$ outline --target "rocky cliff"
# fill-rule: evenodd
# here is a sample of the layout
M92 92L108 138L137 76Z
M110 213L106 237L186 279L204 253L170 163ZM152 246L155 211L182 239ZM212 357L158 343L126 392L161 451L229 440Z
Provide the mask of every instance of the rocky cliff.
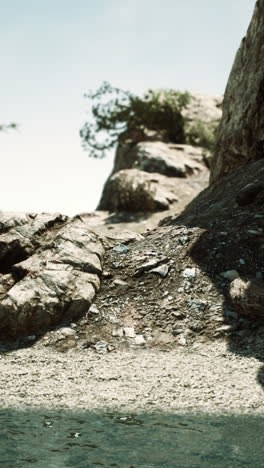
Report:
M220 178L231 170L245 164L250 161L260 159L264 157L264 70L263 66L264 60L264 0L257 0L252 20L248 29L247 34L243 39L236 55L225 93L223 105L223 116L219 131L215 156L212 163L211 178L211 183Z

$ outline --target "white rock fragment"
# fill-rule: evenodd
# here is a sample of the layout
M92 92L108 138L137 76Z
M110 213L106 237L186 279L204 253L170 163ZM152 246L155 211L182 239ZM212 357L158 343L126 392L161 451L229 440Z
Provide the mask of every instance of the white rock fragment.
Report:
M196 276L196 268L192 267L194 268L187 268L182 272L182 276L185 278L192 279L190 278L195 278Z
M133 327L124 327L123 330L125 336L129 338L135 338L136 334L135 335L135 331Z
M123 328L117 328L119 329L114 329L112 332L112 336L117 337L122 337L123 335Z
M115 279L113 282L114 285L117 286L129 287L129 284L127 282L120 279Z
M185 339L184 335L179 335L179 338L177 340L178 344L182 346L186 346L187 342L186 337Z
M89 309L89 313L95 314L99 314L99 310L96 305L91 305Z
M167 276L169 269L169 268L166 264L162 264L164 265L161 265L151 270L150 269L150 273L154 273L162 277L163 278L165 278Z
M76 335L76 331L73 329L69 327L64 327L60 329L59 330L59 331L62 335L67 336L72 336Z
M240 277L238 272L236 271L238 270L230 270L220 273L220 276L225 277L223 278L230 280L228 281L232 281Z
M146 340L145 342L145 339L143 335L136 335L135 340L135 344L137 345L141 345L145 344Z

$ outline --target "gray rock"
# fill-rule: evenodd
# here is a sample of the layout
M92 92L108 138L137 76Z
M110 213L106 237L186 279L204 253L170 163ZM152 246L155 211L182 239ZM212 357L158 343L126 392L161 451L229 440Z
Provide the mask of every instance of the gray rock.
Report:
M169 271L169 266L165 264L164 264L150 270L149 273L153 273L164 278L166 277Z
M26 335L44 332L61 321L74 319L78 318L87 311L100 285L101 261L104 249L97 236L88 230L86 225L78 218L68 219L60 215L23 215L10 221L9 217L1 217L2 227L2 233L0 239L2 262L3 269L8 271L0 276L0 333L1 337ZM5 220L7 224L6 232L4 226ZM18 225L14 223L18 218Z
M228 172L237 167L243 165L249 161L263 158L264 124L264 102L263 98L264 86L264 50L263 46L264 40L264 0L257 0L252 20L248 29L246 37L243 38L238 51L236 55L225 93L223 105L223 116L218 135L216 146L215 156L212 161L211 172L211 181L213 182L220 178Z
M99 341L93 345L94 349L98 352L100 353L104 353L108 351L108 344L107 342L102 340L103 341Z
M170 260L166 257L162 257L160 258L154 258L145 262L138 267L134 275L135 276L139 276L145 272L151 271L152 270L158 267L163 264L167 263Z
M121 254L125 254L129 251L128 247L124 244L121 243L121 244L116 245L112 250L116 253Z
M237 270L230 270L226 271L219 274L224 278L230 280L228 281L232 281L240 277L239 272L238 274Z
M259 318L263 318L264 314L264 287L263 280L257 280L253 278L239 278L231 282L230 288L230 297L233 303L234 308L237 308L240 314L248 317Z

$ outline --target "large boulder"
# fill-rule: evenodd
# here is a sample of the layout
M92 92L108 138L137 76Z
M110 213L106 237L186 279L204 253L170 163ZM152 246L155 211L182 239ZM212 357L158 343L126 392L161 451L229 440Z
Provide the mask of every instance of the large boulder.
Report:
M264 46L264 0L258 0L256 4L252 20L248 29L247 34L243 39L236 55L226 89L223 104L223 115L218 135L215 156L212 161L211 178L211 183L220 178L231 170L248 162L253 160L257 160L264 157Z
M98 208L100 210L136 212L153 212L167 209L176 202L180 202L181 207L188 202L203 188L207 185L209 171L207 165L207 153L204 149L187 145L166 144L162 142L142 142L132 147L128 145L120 146L117 153L118 166L119 170L110 176L105 185ZM125 169L120 170L123 165Z
M146 172L162 174L169 177L187 177L195 173L204 171L206 170L204 161L206 160L207 152L204 148L196 147L190 145L176 144L167 144L161 141L146 141L132 145L128 144L119 145L117 152L115 167L113 173L120 171L118 170L136 168Z
M186 178L167 177L158 173L150 173L136 169L124 169L113 175L106 183L99 206L100 210L108 210L114 212L129 212L148 213L167 209L172 205L178 202L178 200L185 204L197 193L201 190L203 181L198 173L197 179L194 176L192 185Z
M0 337L38 334L63 321L77 318L87 311L100 285L100 278L102 269L101 262L104 251L103 245L96 235L88 230L86 223L78 217L72 219L59 215L16 215L12 214L0 215L0 225L1 229L0 240L1 271L0 280Z
M207 96L197 93L191 93L189 103L182 113L184 120L186 142L191 144L175 144L168 140L167 131L154 131L144 128L137 131L127 131L120 135L112 172L105 184L97 210L137 212L153 212L168 209L178 200L178 208L182 209L200 190L207 186L211 154L210 149L210 138L214 139L214 132L221 118L221 106L222 98L218 96ZM187 184L180 179L188 180Z

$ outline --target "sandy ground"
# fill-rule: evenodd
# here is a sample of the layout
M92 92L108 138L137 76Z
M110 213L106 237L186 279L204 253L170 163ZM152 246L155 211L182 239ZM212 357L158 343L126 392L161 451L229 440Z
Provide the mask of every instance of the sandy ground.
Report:
M242 413L261 414L264 409L264 391L260 382L262 363L255 358L236 355L229 351L224 341L210 344L197 344L190 348L180 348L170 351L136 349L99 354L93 350L70 350L64 354L47 348L37 349L33 347L13 351L0 356L1 385L0 390L0 404L2 408L12 407L17 408L34 407L121 411L154 411L158 410L203 412L212 413Z

